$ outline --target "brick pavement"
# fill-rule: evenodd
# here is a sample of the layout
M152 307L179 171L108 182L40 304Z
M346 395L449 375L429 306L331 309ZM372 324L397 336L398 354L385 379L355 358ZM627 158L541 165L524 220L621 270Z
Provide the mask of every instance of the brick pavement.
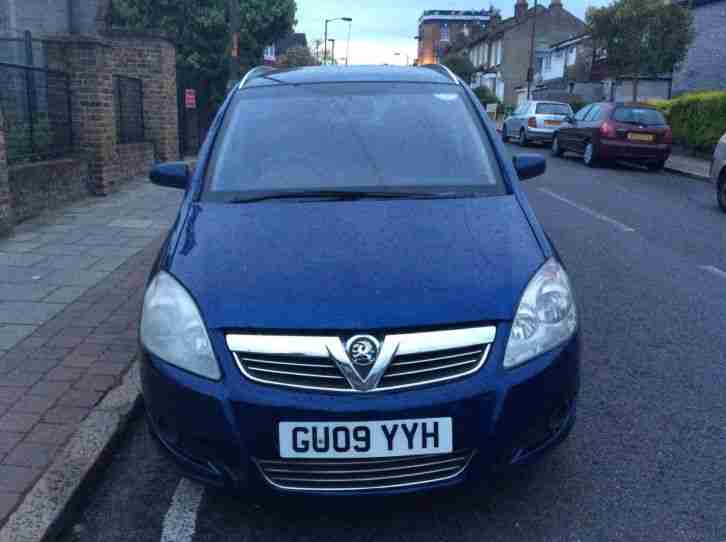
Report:
M137 349L137 329L144 284L165 232L172 222L182 193L152 186L148 182L138 181L126 186L122 191L105 198L91 199L20 225L11 238L0 239L0 527L69 438L77 426L129 368Z

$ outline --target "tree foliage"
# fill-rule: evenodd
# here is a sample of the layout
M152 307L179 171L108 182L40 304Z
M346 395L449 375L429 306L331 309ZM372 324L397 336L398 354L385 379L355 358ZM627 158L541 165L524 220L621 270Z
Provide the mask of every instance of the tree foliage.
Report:
M297 46L289 49L277 59L277 66L290 68L295 67L313 66L320 64L313 55L308 47L301 46Z
M458 53L451 53L442 58L442 64L448 67L453 73L462 78L465 82L470 82L472 75L475 73L476 69L467 55Z
M693 38L692 17L691 11L678 3L659 0L614 0L610 5L600 8L590 8L587 13L588 31L592 37L596 48L606 52L608 67L612 75L621 77L626 76L635 76L633 101L637 101L637 76L654 76L671 73L684 58Z
M213 87L213 96L217 100L224 95L227 76L228 57L231 39L228 21L227 0L113 0L113 25L139 30L155 29L163 31L176 41L177 49L177 68L187 74L194 74L194 78ZM240 4L241 22L240 29L240 59L243 67L248 68L260 63L264 47L276 41L292 31L295 24L296 0L238 0Z

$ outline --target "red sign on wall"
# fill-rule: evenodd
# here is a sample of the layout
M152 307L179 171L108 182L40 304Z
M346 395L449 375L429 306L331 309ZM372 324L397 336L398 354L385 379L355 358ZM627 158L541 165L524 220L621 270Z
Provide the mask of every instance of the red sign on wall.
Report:
M196 89L185 89L185 107L188 109L196 109Z

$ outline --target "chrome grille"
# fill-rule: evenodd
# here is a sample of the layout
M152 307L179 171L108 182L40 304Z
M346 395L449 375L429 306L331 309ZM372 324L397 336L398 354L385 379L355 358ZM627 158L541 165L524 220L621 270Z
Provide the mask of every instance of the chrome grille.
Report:
M474 454L472 450L462 450L448 454L382 459L346 460L257 460L256 462L264 478L272 485L281 489L305 491L352 491L397 488L448 480L457 476L464 472Z
M234 352L234 356L239 366L247 376L254 380L267 383L293 387L312 388L321 388L335 390L351 390L350 385L340 372L333 360L328 357L306 357L290 355L270 355L255 353Z
M241 372L252 381L286 387L344 392L369 392L399 389L432 384L469 375L479 370L485 362L496 334L496 327L484 327L385 335L381 343L378 355L372 365L363 370L351 361L345 347L344 337L332 336L319 336L244 335L230 334L226 336L227 344Z
M383 376L378 387L382 390L428 384L459 377L472 373L478 370L485 360L488 353L489 345L478 347L468 347L398 356L394 357Z

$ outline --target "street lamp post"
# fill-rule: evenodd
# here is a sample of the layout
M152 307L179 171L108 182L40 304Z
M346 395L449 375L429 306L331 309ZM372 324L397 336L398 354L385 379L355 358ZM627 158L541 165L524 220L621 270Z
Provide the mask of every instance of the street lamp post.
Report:
M353 18L347 17L339 17L341 18L325 19L324 30L324 49L323 64L327 64L327 42L329 41L327 37L328 33L328 23L336 21L345 21L351 23Z
M410 58L408 54L397 52L396 53L395 51L394 56L405 56L406 58L406 66L409 66L410 64Z

